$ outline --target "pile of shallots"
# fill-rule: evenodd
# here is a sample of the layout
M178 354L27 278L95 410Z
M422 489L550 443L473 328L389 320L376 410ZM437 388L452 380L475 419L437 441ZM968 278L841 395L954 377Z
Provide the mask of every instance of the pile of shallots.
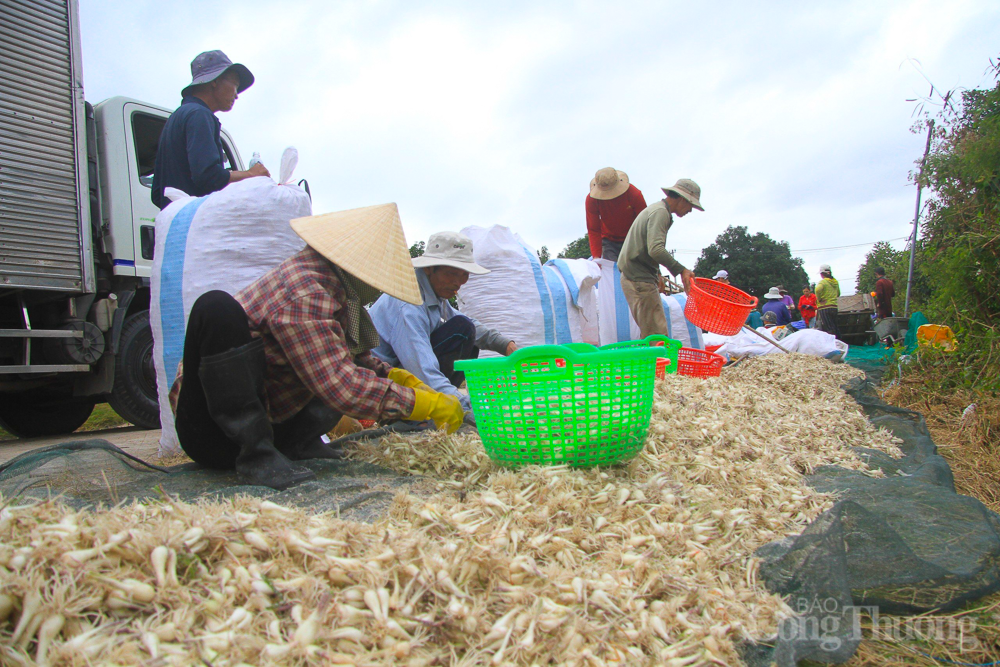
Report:
M386 518L371 526L249 498L193 504L164 500L78 513L54 501L19 506L15 500L0 510L0 662L7 664L293 664L489 664L565 662L571 664L737 664L736 644L769 637L790 608L756 582L753 551L767 542L798 531L833 502L803 485L803 476L820 464L865 468L849 449L853 444L896 452L891 435L875 430L838 386L858 372L814 357L767 355L725 370L720 378L700 379L670 376L658 384L648 443L642 455L625 466L597 471L538 466L512 471L492 466L475 436L397 436L358 446L352 456L442 480L430 498L399 493Z

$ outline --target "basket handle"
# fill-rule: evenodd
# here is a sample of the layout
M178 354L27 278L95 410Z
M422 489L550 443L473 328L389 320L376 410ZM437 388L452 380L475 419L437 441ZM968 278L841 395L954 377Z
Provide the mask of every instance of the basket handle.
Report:
M539 345L518 349L508 359L513 366L516 375L520 380L560 379L571 375L573 366L580 358L578 354L572 350L562 346L554 345ZM538 364L547 363L547 370L536 372L526 371L525 366L530 366L534 363Z

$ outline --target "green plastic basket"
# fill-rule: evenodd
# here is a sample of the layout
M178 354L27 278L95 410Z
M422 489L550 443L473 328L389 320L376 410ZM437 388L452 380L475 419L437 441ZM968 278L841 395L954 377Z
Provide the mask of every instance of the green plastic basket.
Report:
M664 353L660 356L670 359L664 370L666 374L677 374L679 352L682 346L682 342L660 335L651 335L639 340L621 342L604 345L598 349L603 350L632 349L646 347L656 347Z
M464 371L479 432L487 453L498 464L513 467L528 465L569 465L575 467L607 466L630 460L643 449L650 421L656 360L664 355L663 348L639 347L628 349L604 350L576 344L572 346L545 345L521 348L509 357L457 361L454 368Z

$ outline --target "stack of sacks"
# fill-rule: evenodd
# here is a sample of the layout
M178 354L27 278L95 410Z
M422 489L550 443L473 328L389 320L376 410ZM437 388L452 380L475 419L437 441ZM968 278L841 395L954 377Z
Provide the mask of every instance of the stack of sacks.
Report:
M457 295L458 308L464 314L487 327L496 329L515 340L520 346L582 342L599 344L596 286L600 272L586 260L553 260L543 266L534 250L507 227L496 225L488 229L475 226L466 227L460 232L472 239L475 262L492 271L487 275L472 275Z
M641 338L639 328L632 316L621 288L621 274L615 262L603 259L591 260L600 267L601 279L598 287L600 335L601 345L637 339ZM667 296L661 295L668 326L667 336L681 342L685 347L703 349L705 345L701 330L689 321L683 313L688 297L684 293Z
M849 346L828 333L813 329L805 329L781 339L778 344L790 352L796 352L818 356L833 360L840 361L846 356ZM783 354L780 349L745 330L731 337L712 337L725 340L716 353L728 358L778 353ZM766 327L760 327L756 331L770 340L775 340Z
M159 446L160 457L180 453L168 396L182 358L186 325L190 309L199 296L211 290L221 290L234 294L302 249L306 243L291 230L291 219L313 215L309 194L291 182L298 157L296 148L287 148L282 156L279 183L267 177L256 177L237 182L205 197L195 198L173 188L166 188L166 194L173 202L157 215L155 223L155 246L151 277L150 323L154 340L154 360L162 430Z

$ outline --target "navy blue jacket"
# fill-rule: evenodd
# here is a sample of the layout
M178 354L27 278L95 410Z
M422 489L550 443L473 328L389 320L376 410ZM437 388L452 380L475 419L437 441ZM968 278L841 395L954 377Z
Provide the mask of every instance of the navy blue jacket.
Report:
M773 299L767 301L762 307L762 313L773 312L775 313L777 320L777 326L786 325L791 323L791 316L785 304L780 299Z
M171 201L163 195L165 187L173 187L193 196L203 196L222 189L229 183L230 173L224 166L225 158L221 136L221 123L203 101L195 97L184 97L181 106L168 118L160 137L154 169L151 197L152 202L161 209L165 208Z

